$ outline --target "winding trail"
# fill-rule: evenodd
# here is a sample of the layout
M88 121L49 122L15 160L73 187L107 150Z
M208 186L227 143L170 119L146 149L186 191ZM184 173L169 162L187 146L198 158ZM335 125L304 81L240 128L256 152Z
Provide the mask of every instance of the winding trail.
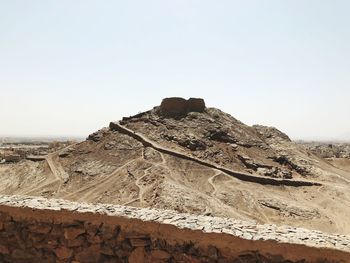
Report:
M350 184L350 180L336 173L331 174L333 175L344 181L345 181L345 182Z
M125 134L137 140L142 143L146 147L150 147L162 153L164 153L180 158L198 163L207 167L222 171L223 172L243 181L261 184L263 185L286 186L300 187L305 186L321 186L322 184L317 182L301 180L278 179L252 175L241 172L228 169L217 164L194 157L177 151L172 149L165 148L150 140L143 135L136 132L122 125L118 122L111 122L109 126L111 130L117 131L123 134Z
M217 176L221 174L221 171L216 173L208 179L208 183L212 186L213 190L213 193L212 191L211 195L215 195L217 191L217 189L213 181L215 178Z
M53 158L53 154L50 154L45 157L45 158L48 164L50 169L55 177L59 180L64 181L62 182L67 182L69 178L69 176L64 170L61 165L54 162Z
M99 195L106 189L111 185L115 182L114 181L120 179L114 175L132 163L138 160L139 158L130 161L126 163L119 167L102 179L100 178L95 179L90 182L85 186L81 188L77 191L69 194L64 197L65 198L71 198L75 196L78 196L76 195L80 193L83 194L79 196L78 200L88 200L88 198L90 198L94 195Z
M56 183L60 183L61 181L55 178L51 180L47 180L45 179L35 187L29 190L25 191L20 194L25 195L33 195L39 192L42 192L43 189L48 187L52 187L56 185Z
M210 208L221 208L227 211L230 211L230 216L234 217L238 219L245 220L249 219L250 215L250 214L244 211L241 211L241 214L236 211L235 208L228 205L224 202L212 194L209 195L205 193L197 192L198 197L202 197L205 200L207 200L207 204L205 204L205 209L204 213L211 213L214 211ZM176 177L173 172L169 167L167 164L166 158L164 157L163 153L159 151L160 155L161 155L162 161L161 163L157 163L156 166L163 166L164 169L169 171L169 174L165 174L165 178L166 178L170 181L176 182L177 181L173 178L177 178ZM191 192L193 189L183 184L181 184L181 188L182 188L186 191L187 191ZM216 170L215 169L216 173L215 172L214 176L221 174L221 170L220 172ZM209 199L207 198L210 197Z
M48 155L44 157L46 161L53 177L54 178L47 178L42 180L34 187L23 192L22 193L22 194L27 195L36 194L34 193L40 192L45 188L49 187L49 188L57 184L58 184L58 187L56 191L58 193L61 187L62 183L62 179L58 174L57 170L52 159L52 155Z
M149 174L148 171L152 168L154 167L152 166L150 166L150 167L145 170L144 169L144 174L140 177L136 179L135 184L139 189L139 192L137 200L138 198L140 202L141 207L144 203L143 195L145 191L145 187L140 183L142 179L148 175Z

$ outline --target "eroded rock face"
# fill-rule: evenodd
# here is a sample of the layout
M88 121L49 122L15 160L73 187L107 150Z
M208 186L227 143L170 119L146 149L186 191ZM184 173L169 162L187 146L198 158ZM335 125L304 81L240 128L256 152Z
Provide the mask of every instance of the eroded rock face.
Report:
M265 139L273 139L277 140L277 139L289 142L291 142L291 140L287 135L276 128L275 127L271 127L260 125L253 125L252 127Z
M108 133L108 129L107 128L103 128L89 135L87 139L88 140L96 142L102 141L101 140L106 133Z
M178 97L169 97L171 98L166 98L162 100L162 102L160 106L160 111L162 115L173 116L185 115L190 112L204 112L205 108L205 103L203 99L199 98L191 98L188 100Z

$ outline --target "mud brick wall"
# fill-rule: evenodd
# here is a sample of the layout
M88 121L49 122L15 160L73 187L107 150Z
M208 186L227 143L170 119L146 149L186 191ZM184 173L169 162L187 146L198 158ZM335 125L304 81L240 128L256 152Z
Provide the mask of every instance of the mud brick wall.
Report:
M339 235L329 235L316 231L286 227L278 227L271 225L258 225L254 222L246 222L229 219L181 214L171 211L148 209L141 209L117 205L87 204L70 202L62 200L29 197L11 196L0 196L0 262L128 262L132 263L143 262L187 262L191 263L208 262L264 263L273 262L277 263L310 262L350 262L350 237Z

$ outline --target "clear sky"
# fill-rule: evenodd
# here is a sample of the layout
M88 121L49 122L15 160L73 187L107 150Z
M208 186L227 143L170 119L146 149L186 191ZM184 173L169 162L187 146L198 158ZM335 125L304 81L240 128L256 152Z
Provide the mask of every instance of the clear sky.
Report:
M243 0L239 1L173 0L106 1L50 0L0 0L0 135L72 135L85 136L115 120L149 109L159 104L162 98L168 96L203 97L208 105L222 109L249 125L257 123L277 127L295 139L304 138L311 139L350 138L350 1L328 0Z

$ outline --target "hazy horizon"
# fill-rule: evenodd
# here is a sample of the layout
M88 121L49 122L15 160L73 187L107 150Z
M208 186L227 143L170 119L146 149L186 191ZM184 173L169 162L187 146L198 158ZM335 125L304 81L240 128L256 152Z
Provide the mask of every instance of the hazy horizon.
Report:
M160 104L162 98L173 96L204 98L208 106L219 108L249 125L258 124L276 127L294 139L315 140L350 140L349 104L350 94L350 18L348 14L350 1L259 1L139 1L43 1L0 1L0 137L31 137L35 136L84 137L116 120L147 110Z

